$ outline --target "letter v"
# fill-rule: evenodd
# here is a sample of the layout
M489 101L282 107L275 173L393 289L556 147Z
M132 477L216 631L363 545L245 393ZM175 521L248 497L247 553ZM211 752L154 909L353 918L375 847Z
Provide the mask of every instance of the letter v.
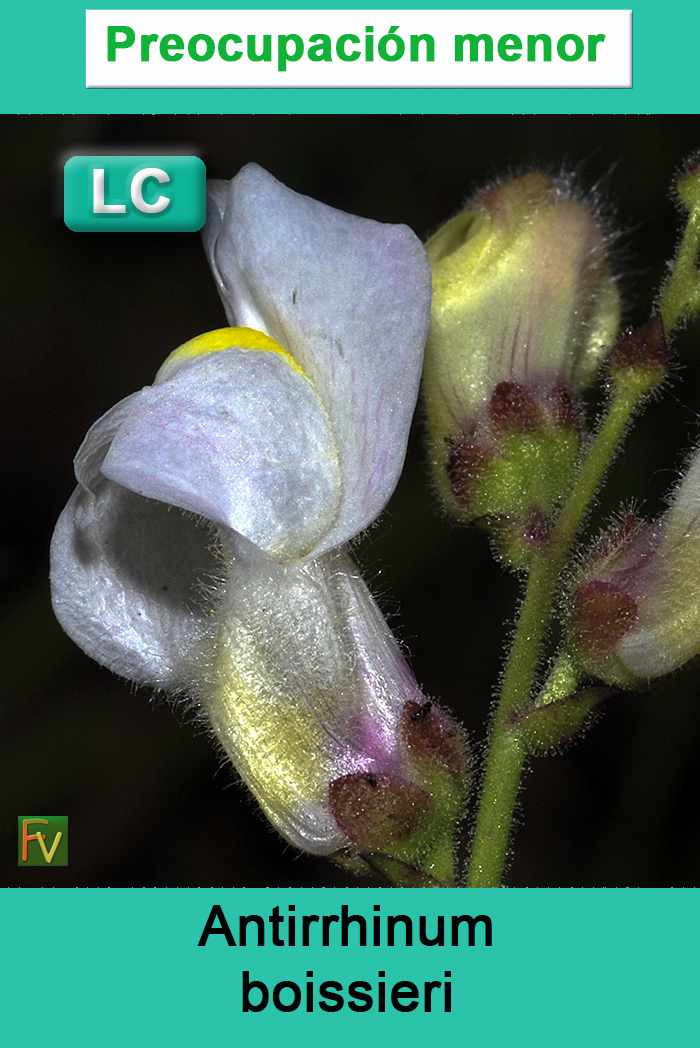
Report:
M41 833L37 833L36 838L44 855L46 862L50 864L51 863L62 836L62 831L58 831L50 851L47 851L43 836Z

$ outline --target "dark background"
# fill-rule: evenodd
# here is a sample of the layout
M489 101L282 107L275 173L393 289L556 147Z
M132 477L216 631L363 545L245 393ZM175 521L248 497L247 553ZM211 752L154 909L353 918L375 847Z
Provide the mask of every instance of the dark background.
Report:
M552 170L573 164L586 184L602 182L619 219L618 260L630 324L645 321L678 235L678 216L668 192L675 171L700 145L698 117L432 116L31 117L0 120L1 217L0 486L0 884L74 886L301 886L357 883L324 861L297 855L273 834L210 742L176 709L128 686L89 660L62 633L52 616L47 592L48 546L54 522L74 485L71 460L88 426L121 397L150 382L166 354L190 337L226 323L197 234L75 234L62 225L62 160L74 150L192 147L213 177L230 178L248 161L257 161L290 187L345 210L388 222L407 222L423 238L457 210L468 194L493 176L541 164ZM513 886L695 886L700 874L700 669L696 663L646 694L615 698L586 737L561 755L533 760L523 792L508 883ZM357 549L366 574L406 646L423 689L458 713L478 753L517 599L517 581L494 566L482 536L442 520L430 492L418 424L405 473L389 509ZM616 463L589 531L633 499L649 517L658 511L688 449L700 441L700 323L675 339L675 380L647 410ZM69 867L17 869L16 816L67 813L69 820Z

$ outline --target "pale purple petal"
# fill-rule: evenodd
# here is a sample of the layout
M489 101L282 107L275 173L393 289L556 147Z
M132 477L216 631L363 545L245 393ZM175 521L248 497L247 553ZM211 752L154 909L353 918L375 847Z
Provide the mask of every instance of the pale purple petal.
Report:
M51 584L53 605L58 620L69 635L87 654L117 673L139 684L165 689L172 693L183 692L191 686L194 669L212 621L206 595L221 568L212 549L212 531L190 515L135 494L97 475L90 491L81 484L72 495L57 524L51 544Z
M313 381L330 416L339 451L343 488L339 519L316 552L320 553L353 537L382 511L394 488L403 464L408 432L415 405L430 311L430 270L421 243L407 227L381 224L349 215L292 192L256 165L248 165L229 183L211 182L210 216L203 232L206 249L231 325L258 327L276 339L293 355Z
M284 561L307 555L334 525L338 510L340 482L337 454L327 416L313 385L280 354L233 348L188 360L169 380L143 391L116 434L102 466L103 475L135 492L192 512L245 536L265 551Z

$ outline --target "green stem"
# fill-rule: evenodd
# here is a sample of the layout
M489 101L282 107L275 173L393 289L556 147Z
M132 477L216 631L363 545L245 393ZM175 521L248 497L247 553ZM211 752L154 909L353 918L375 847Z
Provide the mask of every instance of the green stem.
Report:
M597 489L623 438L631 417L641 398L634 382L626 383L622 380L616 385L612 402L556 524L546 550L534 557L504 677L500 698L494 717L473 843L472 855L467 883L468 887L493 887L501 885L507 854L515 805L527 754L526 749L510 728L514 716L528 705L542 654L546 634L562 573L579 529Z

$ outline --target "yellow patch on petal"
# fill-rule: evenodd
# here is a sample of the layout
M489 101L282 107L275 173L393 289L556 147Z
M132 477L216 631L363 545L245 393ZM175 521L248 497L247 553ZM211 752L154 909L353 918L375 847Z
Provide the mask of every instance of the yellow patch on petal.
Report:
M308 378L296 360L277 342L265 333L246 327L229 327L208 332L191 339L172 352L165 360L156 377L156 383L165 379L172 366L193 358L235 347L247 350L273 352L282 356L293 369Z
M300 809L320 810L326 806L329 774L324 762L324 733L316 714L302 692L296 695L293 683L290 688L271 670L269 655L254 632L238 621L233 636L226 630L220 631L218 649L210 685L203 689L203 702L213 729L238 771L275 827L289 838L298 820Z

